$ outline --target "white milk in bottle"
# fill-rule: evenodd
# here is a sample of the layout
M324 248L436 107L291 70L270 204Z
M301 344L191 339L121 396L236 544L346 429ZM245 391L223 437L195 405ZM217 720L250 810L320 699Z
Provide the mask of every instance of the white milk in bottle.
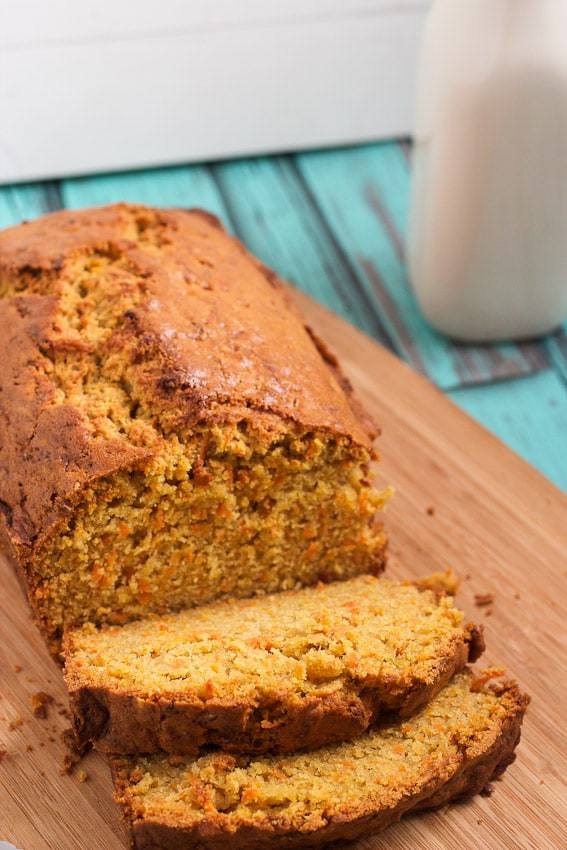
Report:
M434 327L458 339L473 341L526 338L547 333L557 327L567 314L567 0L437 0L426 21L420 61L408 258L412 283L423 313Z

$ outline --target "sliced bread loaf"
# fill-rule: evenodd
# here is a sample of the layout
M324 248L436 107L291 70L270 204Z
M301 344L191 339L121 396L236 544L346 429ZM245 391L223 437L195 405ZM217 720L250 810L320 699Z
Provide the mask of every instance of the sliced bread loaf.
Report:
M329 746L314 752L284 756L245 757L213 752L191 761L164 755L111 757L117 799L137 850L183 850L196 847L206 850L273 848L317 847L339 839L355 839L378 831L398 820L405 812L434 807L478 792L512 762L527 701L512 681L486 687L484 677L477 679L465 670L414 716L372 730L353 741Z
M153 752L160 748L178 754L195 754L202 745L216 744L228 751L255 753L313 748L361 734L382 712L395 711L407 716L436 693L468 662L476 659L484 647L478 627L463 622L463 613L454 607L449 596L410 584L362 576L348 581L241 601L219 602L186 611L116 627L84 626L67 632L64 642L65 672L78 741L94 740L101 751L122 753Z

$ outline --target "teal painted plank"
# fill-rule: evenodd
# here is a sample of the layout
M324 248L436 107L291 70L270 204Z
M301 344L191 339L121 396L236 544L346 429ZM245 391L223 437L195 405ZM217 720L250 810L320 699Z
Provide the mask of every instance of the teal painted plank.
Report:
M488 385L470 386L450 391L448 395L464 409L561 488L567 491L567 391L565 385L551 368L530 376Z
M122 201L156 206L199 207L206 209L222 218L225 225L229 225L227 212L214 180L206 166L185 166L130 172L64 180L61 184L61 195L64 205L69 208L95 206Z
M297 155L298 168L326 218L335 236L355 266L366 288L377 302L387 324L397 352L421 372L429 375L441 386L459 385L462 380L444 351L440 357L438 351L443 339L425 325L419 314L407 281L402 254L401 224L405 216L405 204L409 187L409 170L399 148L394 143L365 148L352 148L341 151L323 151ZM378 181L386 173L394 188L391 193L397 200L392 203L392 215L386 215L382 192L384 186Z
M58 185L54 183L34 183L0 187L0 229L18 224L25 220L30 220L60 207L61 201L58 190Z
M390 347L390 342L379 319L371 293L362 291L359 283L341 249L334 241L312 200L306 192L291 157L267 157L212 165L211 169L230 213L235 230L252 251L282 276Z
M511 344L487 346L457 345L431 328L421 315L407 277L404 254L409 202L410 172L407 156L400 144L393 142L375 145L301 154L296 157L299 170L334 235L378 305L397 353L444 388L526 374L547 368L548 361L541 346L532 344L519 347Z

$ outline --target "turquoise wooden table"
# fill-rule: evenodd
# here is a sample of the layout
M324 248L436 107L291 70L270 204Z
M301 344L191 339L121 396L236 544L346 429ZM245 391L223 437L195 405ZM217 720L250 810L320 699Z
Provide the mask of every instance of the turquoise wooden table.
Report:
M446 394L563 489L567 489L567 326L545 339L526 343L480 346L456 344L432 330L421 317L409 285L404 264L404 243L408 212L410 173L409 145L403 141L342 149L89 177L0 188L0 228L62 207L75 208L123 200L163 206L201 206L217 214L260 258L286 278L383 344L440 387Z

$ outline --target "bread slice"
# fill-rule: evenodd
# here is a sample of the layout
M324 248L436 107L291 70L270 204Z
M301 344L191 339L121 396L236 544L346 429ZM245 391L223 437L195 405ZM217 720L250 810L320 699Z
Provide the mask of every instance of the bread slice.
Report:
M386 535L375 518L388 496L372 488L370 463L378 457L371 446L378 429L361 408L335 359L302 320L281 280L246 251L212 216L201 211L163 210L120 204L94 209L60 211L0 232L0 542L19 567L35 614L53 648L58 649L63 625L75 621L122 623L155 613L197 605L221 597L241 597L383 570Z
M350 742L332 745L314 752L284 756L237 757L215 751L190 761L164 755L110 757L118 804L131 831L134 847L143 850L183 850L195 847L207 850L270 848L317 847L339 839L355 839L378 832L408 812L434 807L477 793L512 762L527 701L513 681L486 687L486 675L478 679L465 670L414 716L379 727Z
M394 711L406 716L434 695L470 660L475 660L484 647L478 627L463 622L463 613L454 607L449 596L413 585L363 576L348 581L241 601L219 602L186 611L116 627L97 628L89 624L67 632L64 642L65 675L70 694L74 726L79 742L93 740L101 751L122 753L153 752L160 749L179 754L195 754L202 745L215 744L230 752L293 751L348 739L364 731L383 712Z

